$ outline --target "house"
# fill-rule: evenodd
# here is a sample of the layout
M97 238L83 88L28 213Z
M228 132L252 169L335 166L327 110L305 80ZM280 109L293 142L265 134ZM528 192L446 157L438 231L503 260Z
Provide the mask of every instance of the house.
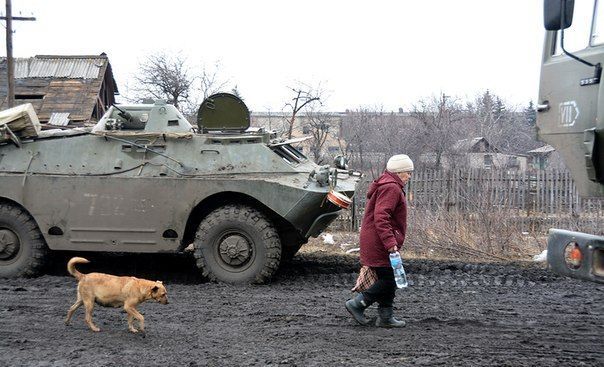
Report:
M97 121L115 101L115 95L119 94L108 57L104 53L97 56L74 56L40 55L28 58L15 58L15 105L31 103L41 123L58 126L79 126ZM7 61L4 56L0 61L0 110L7 109Z
M564 163L558 152L551 145L546 145L541 147L531 150L527 152L528 158L528 163L530 168L537 170L549 169L562 170L566 170Z
M463 139L456 142L447 150L440 155L440 166L446 169L463 168L486 169L493 169L493 168L523 171L527 169L527 157L523 155L502 153L488 142L486 138L482 137L474 137L476 138ZM436 168L437 154L432 152L420 155L420 163L429 167Z

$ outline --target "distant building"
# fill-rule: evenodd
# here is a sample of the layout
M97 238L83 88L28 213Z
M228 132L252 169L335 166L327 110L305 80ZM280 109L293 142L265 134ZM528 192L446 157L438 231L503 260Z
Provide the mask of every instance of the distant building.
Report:
M361 166L384 167L391 152L385 153L383 147L377 144L372 147L363 142L364 146L359 149L345 138L351 136L350 129L362 127L364 136L371 136L373 128L379 127L374 121L382 121L389 126L389 130L394 131L393 126L405 129L409 121L414 119L411 115L400 110L396 112L379 112L365 111L359 113L347 110L346 112L319 112L311 113L301 112L296 117L295 127L292 133L292 139L304 136L318 137L324 135L321 133L328 133L319 155L322 161L317 163L330 163L333 158L339 155L347 155L354 164L360 164ZM277 131L283 137L289 126L288 122L291 117L291 113L283 112L251 112L251 125ZM316 139L309 139L296 146L311 158L315 159ZM367 120L362 122L350 123L355 118L355 116ZM363 158L356 156L360 150ZM354 162L355 158L358 158L358 162Z
M60 126L80 126L86 123L97 121L115 101L115 95L119 94L108 58L104 53L98 56L75 56L39 55L28 58L15 58L15 105L31 102L41 123ZM0 59L0 110L7 109L7 61L5 57Z
M458 141L448 150L441 155L440 160L440 167L436 167L437 159L437 154L433 152L425 153L420 156L420 163L431 168L443 168L447 169L462 168L487 169L499 169L518 170L523 171L527 169L527 159L526 155L501 153L498 149L494 147L483 137L475 137L477 138L463 139Z
M322 113L323 123L317 124L315 117L303 112L296 114L296 120L292 134L292 138L297 138L317 134L320 130L327 135L321 150L321 154L324 159L331 159L340 153L340 146L338 140L340 122L345 114L340 112L328 112ZM273 130L278 132L281 137L285 136L289 126L288 122L292 114L281 112L251 112L251 126L264 128L268 130ZM312 140L307 140L296 145L304 154L312 158L313 154L312 149Z
M531 169L535 169L539 170L547 169L566 170L566 167L561 157L557 151L551 145L546 145L541 147L531 150L527 152L528 158L528 162Z

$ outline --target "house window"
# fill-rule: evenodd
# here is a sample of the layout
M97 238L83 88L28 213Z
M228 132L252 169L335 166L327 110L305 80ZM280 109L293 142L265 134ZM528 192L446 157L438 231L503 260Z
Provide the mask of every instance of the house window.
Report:
M44 98L44 95L42 94L16 94L15 97L16 100L40 100Z
M485 167L491 167L493 164L493 159L492 155L489 154L485 154L484 157L484 163Z

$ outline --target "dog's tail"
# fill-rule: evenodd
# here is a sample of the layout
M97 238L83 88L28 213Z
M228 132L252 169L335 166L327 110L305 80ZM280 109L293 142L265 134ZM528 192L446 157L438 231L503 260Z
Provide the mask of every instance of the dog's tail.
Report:
M84 274L80 273L75 267L76 264L83 263L89 263L89 260L86 259L81 257L74 257L69 260L67 267L68 272L78 280L82 279L81 278Z

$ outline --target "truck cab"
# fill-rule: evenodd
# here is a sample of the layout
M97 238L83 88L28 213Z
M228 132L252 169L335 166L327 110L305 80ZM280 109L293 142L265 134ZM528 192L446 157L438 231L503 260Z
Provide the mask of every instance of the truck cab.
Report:
M544 0L544 24L547 31L543 49L537 121L537 132L539 139L550 144L559 152L572 175L580 195L584 197L604 197L604 84L601 79L604 60L604 2L596 0ZM548 261L554 271L565 275L604 283L604 237L558 229L551 229L548 240Z

